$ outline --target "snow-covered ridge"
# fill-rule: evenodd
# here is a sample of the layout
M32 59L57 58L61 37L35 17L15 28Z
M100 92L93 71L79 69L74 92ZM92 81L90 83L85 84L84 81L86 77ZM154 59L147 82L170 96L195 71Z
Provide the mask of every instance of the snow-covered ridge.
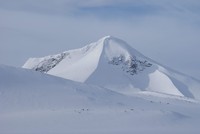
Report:
M64 53L63 51L63 53L55 55L48 56L40 59L32 58L29 59L28 62L22 67L29 66L29 63L32 63L32 68L30 69L34 69L33 70L41 72L46 73L54 67L62 60L68 55L68 53Z
M176 72L166 68L154 61L147 57L146 57L122 40L111 36L106 36L97 41L85 46L85 47L78 49L66 51L60 54L39 58L31 58L25 63L23 67L26 68L31 69L49 74L79 82L101 86L105 88L110 89L119 93L130 95L143 91L154 92L164 94L174 95L179 96L200 99L200 91L197 89L200 85L199 83L183 75L177 74Z
M101 54L105 51L107 57L106 61L110 64L115 65L120 65L122 66L122 70L128 72L132 75L144 70L146 67L150 67L152 64L148 62L146 61L148 60L141 60L137 59L135 55L131 54L131 52L127 52L127 50L130 50L129 46L124 42L121 40L111 36L106 36L101 39L95 43L92 43L82 48L73 50L66 51L60 54L52 55L44 57L38 58L30 58L23 66L23 68L33 69L33 70L45 73L47 73L61 62L63 59L67 58L69 61L72 57L72 59L76 59L75 57L81 58L83 57L99 46L100 49L103 49L98 53ZM122 42L122 44L118 44L112 43L110 47L109 44L110 40L111 41L115 41ZM135 50L134 49L134 53L141 55L140 53Z
M104 42L102 43L104 47L104 54L102 54L108 58L106 59L110 65L120 66L122 70L132 75L136 74L143 71L148 67L150 67L153 65L145 59L143 55L142 55L136 50L135 50L132 48L125 42L121 40L111 36L107 36L103 38L101 39Z

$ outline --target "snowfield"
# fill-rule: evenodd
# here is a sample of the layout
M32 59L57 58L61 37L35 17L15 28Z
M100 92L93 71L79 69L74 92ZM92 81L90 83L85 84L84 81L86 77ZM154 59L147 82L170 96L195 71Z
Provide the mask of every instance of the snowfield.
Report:
M175 134L180 133L187 134L189 133L198 134L200 131L199 125L200 121L200 106L199 101L185 97L149 92L141 92L131 96L118 93L111 90L96 86L92 86L68 80L29 70L0 65L0 70L0 132L3 134L11 133L12 134L25 134L52 133L99 134L103 133L108 134L125 133L129 134L136 133L173 133Z
M157 133L168 134L199 134L200 130L199 126L200 122L200 86L199 81L165 67L144 56L121 40L110 36L108 36L83 48L64 52L60 54L38 58L32 58L28 60L22 68L18 68L0 65L0 134L82 134L153 134Z

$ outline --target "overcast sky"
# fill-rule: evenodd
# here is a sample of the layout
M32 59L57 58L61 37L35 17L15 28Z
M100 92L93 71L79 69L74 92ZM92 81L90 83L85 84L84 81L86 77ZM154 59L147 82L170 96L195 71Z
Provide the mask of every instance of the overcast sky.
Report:
M120 38L124 40L133 47L145 55L161 63L162 64L194 77L200 79L200 0L0 0L0 63L3 64L21 67L25 61L30 57L39 57L52 54L55 54L69 49L78 48L95 41L107 35L111 35Z

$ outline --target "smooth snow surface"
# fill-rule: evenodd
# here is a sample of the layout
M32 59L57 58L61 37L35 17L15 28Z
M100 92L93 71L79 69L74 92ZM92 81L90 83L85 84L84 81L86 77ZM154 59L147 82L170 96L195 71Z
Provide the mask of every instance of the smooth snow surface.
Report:
M45 57L41 58L31 58L25 63L23 67L26 68L47 73L49 74L79 82L96 85L127 95L132 95L139 92L144 91L149 91L178 96L200 99L200 89L199 91L200 84L195 80L186 76L166 68L150 59L144 56L136 50L131 47L124 41L111 36L107 36L97 41L79 49L63 52L64 56L60 59L56 58L60 54Z
M199 101L193 99L175 95L163 94L150 91L141 91L131 95L126 95L101 87L84 84L60 78L46 74L25 69L11 67L0 65L0 134L39 134L43 133L48 134L64 134L68 133L73 134L131 134L135 133L144 134L153 134L157 133L168 134L175 134L179 133L184 134L199 134L200 130L199 126L200 122L200 106Z
M175 86L169 78L170 77L168 77L161 72L157 70L156 71L150 74L149 77L149 89L152 89L154 91L161 92L163 93L176 95L180 96L184 96ZM158 89L160 90L157 90Z

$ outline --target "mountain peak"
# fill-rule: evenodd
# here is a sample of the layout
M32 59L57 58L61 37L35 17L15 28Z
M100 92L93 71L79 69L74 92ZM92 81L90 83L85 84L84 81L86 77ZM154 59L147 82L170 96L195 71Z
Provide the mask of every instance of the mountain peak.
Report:
M100 39L99 41L103 43L102 44L106 46L107 45L120 45L129 46L126 42L116 37L109 35L107 36L106 36ZM111 42L116 42L114 43L109 43Z
M108 35L103 37L99 40L107 40L116 39L120 39L111 35Z
M24 64L23 68L33 69L33 70L51 74L65 78L70 79L75 81L84 82L95 72L95 70L101 67L106 67L108 63L109 64L108 68L112 65L119 65L123 68L122 70L127 72L132 75L138 73L146 68L151 66L151 63L147 62L147 61L138 51L134 49L130 46L124 41L115 37L109 35L102 38L98 40L98 41L85 46L85 47L78 49L66 51L60 54L47 56L46 57L38 58L31 58ZM74 73L78 71L81 65L81 70L85 70L80 72L82 74L81 75Z
M109 39L114 38L114 37L110 35L106 35L108 36L104 36L103 38L100 38L104 40Z
M109 35L102 38L96 42L90 44L82 48L73 50L66 51L60 54L48 56L40 58L31 58L25 63L23 67L26 68L31 69L45 73L68 79L75 81L97 85L114 90L121 93L127 94L131 94L138 91L151 91L160 93L169 94L180 96L193 97L192 93L188 90L187 86L183 91L180 87L185 87L184 83L180 83L181 80L175 80L174 76L177 74L173 72L172 73L168 73L171 72L155 62L144 56L136 50L130 46L124 41L115 37Z
M127 58L131 56L132 57L136 57L146 59L146 57L139 52L128 44L128 43L123 40L113 36L108 35L110 36L106 36L102 38L98 41L97 41L96 45L101 45L102 49L100 50L102 50L102 54L104 54L109 60L113 58L113 57L117 57L122 55Z
M116 37L109 35L107 36L106 36L100 39L100 40L104 42L104 45L106 45L108 41L112 40L113 41L117 41L124 42L124 43L126 42ZM126 45L128 45L127 42Z

